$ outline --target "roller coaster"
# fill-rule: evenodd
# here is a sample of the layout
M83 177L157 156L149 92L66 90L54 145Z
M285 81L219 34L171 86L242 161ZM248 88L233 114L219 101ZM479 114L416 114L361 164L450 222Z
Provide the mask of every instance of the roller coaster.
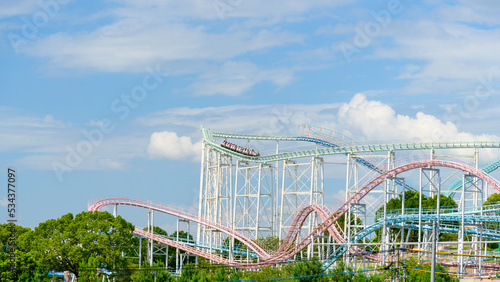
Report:
M500 161L490 162L480 169L479 154L493 155L500 146L498 141L414 142L391 144L361 144L342 134L327 129L300 124L296 136L269 136L216 133L206 128L201 128L203 139L198 210L194 212L152 201L116 196L98 197L89 202L88 211L96 211L106 206L114 206L116 215L117 206L132 206L149 210L146 229L136 228L133 234L148 241L148 260L152 263L156 246L169 246L193 255L232 267L247 269L255 269L305 258L318 257L326 270L340 259L357 269L366 269L375 264L384 265L396 259L393 250L397 248L411 250L419 260L430 261L431 252L439 263L449 267L458 274L486 277L496 274L500 267L496 260L499 256L488 248L488 244L499 242L500 205L482 205L489 193L500 190L500 182L491 175L500 165ZM154 211L176 217L181 221L197 224L196 239L188 241L153 233ZM417 206L405 207L407 191L412 191L418 197ZM440 203L445 195L457 202L455 206L443 207ZM399 200L401 205L399 209L389 209L388 203ZM422 202L426 199L434 199L435 206L425 207ZM450 234L453 239L445 241L443 234ZM177 270L181 271L182 263L177 262ZM345 180L339 180L340 175L345 175ZM438 252L443 249L451 252Z

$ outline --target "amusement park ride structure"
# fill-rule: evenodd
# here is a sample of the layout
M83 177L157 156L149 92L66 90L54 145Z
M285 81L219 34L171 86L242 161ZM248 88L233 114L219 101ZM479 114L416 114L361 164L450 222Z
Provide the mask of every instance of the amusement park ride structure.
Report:
M441 142L385 144L360 144L337 132L308 125L299 125L297 136L265 136L216 133L202 127L203 140L201 166L199 205L197 214L174 207L149 201L120 197L100 197L89 202L88 210L98 210L107 205L115 206L126 205L149 209L147 231L136 227L134 235L147 239L148 259L152 264L153 257L169 246L176 248L178 272L182 267L182 255L178 250L232 267L254 269L299 259L318 257L326 270L340 258L356 269L366 269L372 264L384 265L395 259L394 249L411 250L421 260L427 260L454 267L459 275L487 276L496 273L500 268L495 256L487 253L487 243L499 241L500 205L482 206L490 191L500 191L500 183L489 174L500 166L500 160L480 168L479 153L488 149L500 149L500 142ZM178 223L195 223L197 230L195 240L182 240L153 233L154 211L178 217ZM435 207L422 207L423 198L437 195L448 195L456 201L459 207L439 207L439 196ZM419 208L405 208L405 197L400 197L408 190L419 192ZM440 241L438 234L444 233L457 234L458 240L452 242ZM395 198L401 199L402 209L389 210L386 203ZM346 176L342 185L332 180L339 172ZM450 255L437 250L451 248ZM332 199L338 202L332 205Z

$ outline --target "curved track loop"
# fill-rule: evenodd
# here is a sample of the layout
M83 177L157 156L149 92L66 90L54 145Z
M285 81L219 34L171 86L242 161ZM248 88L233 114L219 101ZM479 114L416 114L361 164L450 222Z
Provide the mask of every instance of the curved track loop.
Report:
M347 212L351 203L356 203L377 186L383 182L388 177L393 177L403 172L413 169L428 167L447 167L456 169L476 175L500 192L500 183L495 179L486 173L468 165L456 162L443 160L424 160L401 165L382 174L371 181L362 188L335 211L333 215L327 220L322 222L320 225L301 241L287 249L282 250L282 252L274 255L270 260L277 262L291 257L299 252L312 242L313 234L323 233L325 231L337 220L344 214ZM286 238L296 239L301 226L293 226ZM305 207L301 212L307 213L308 207ZM303 215L299 213L298 217ZM292 243L288 242L286 243L290 245Z
M88 211L97 211L104 206L113 205L127 205L145 208L157 211L189 220L213 228L239 240L243 243L250 249L256 253L260 258L265 259L271 257L263 249L254 242L241 234L221 224L210 221L199 217L186 211L170 206L143 200L120 197L109 197L111 198L97 199L90 202L88 206Z
M137 229L134 233L206 258L229 266L248 269L261 267L267 265L272 265L289 259L309 245L312 241L315 234L320 234L328 230L335 240L340 243L344 241L338 230L332 226L341 216L347 212L350 204L358 202L372 190L380 184L388 177L393 177L403 172L414 169L426 167L446 167L460 170L475 175L493 187L500 192L500 183L495 179L483 171L462 163L444 160L424 160L404 164L385 172L372 180L365 185L354 195L338 208L335 212L331 213L324 206L318 205L314 205L308 206L299 211L293 221L291 229L287 232L284 242L277 252L271 256L251 240L223 225L205 220L181 210L148 201L144 201L124 198L111 198L98 200L89 204L88 211L96 211L105 206L110 205L128 205L141 207L150 209L191 220L200 224L209 226L239 240L247 246L258 255L261 261L253 263L243 263L232 261L217 255L206 252L194 247L188 246L178 242ZM312 232L299 242L297 242L298 234L303 224L307 218L313 212L318 213L322 221Z

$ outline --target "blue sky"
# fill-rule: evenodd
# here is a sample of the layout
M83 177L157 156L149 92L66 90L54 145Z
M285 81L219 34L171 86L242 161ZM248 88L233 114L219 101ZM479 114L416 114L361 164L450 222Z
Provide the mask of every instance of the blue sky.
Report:
M498 140L500 56L500 2L491 0L434 1L276 0L272 1L252 0L132 0L86 1L58 0L5 0L0 3L0 82L2 99L0 103L0 162L4 170L11 166L18 170L19 194L19 224L32 227L45 220L85 210L90 199L102 195L119 195L143 198L195 208L199 187L200 125L216 131L255 134L294 134L298 123L314 124L345 133L354 139L369 142L410 140L433 141L456 140ZM496 152L485 154L484 161L496 159ZM0 196L0 203L6 211L6 196ZM75 151L80 158L70 159Z

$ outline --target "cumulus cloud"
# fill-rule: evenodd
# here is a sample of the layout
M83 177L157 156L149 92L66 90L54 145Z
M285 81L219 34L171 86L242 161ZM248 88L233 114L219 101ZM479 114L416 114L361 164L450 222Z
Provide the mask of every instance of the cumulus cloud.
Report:
M426 112L426 108L419 107L417 113L410 115L397 112L394 107L386 103L369 98L364 94L360 93L355 95L349 102L340 104L292 105L260 105L251 106L239 105L219 107L195 108L178 108L156 113L140 119L141 125L149 127L167 127L171 131L163 132L158 132L152 135L148 151L151 158L158 157L176 159L198 155L193 148L197 145L188 137L179 137L178 132L193 138L199 138L200 119L204 121L203 127L210 128L215 132L221 132L264 135L297 135L297 124L303 123L334 130L364 144L371 143L442 142L471 141L499 141L500 137L492 134L475 134L460 130L454 122L444 121L431 113ZM498 155L494 150L485 150L489 160ZM475 122L464 119L463 124ZM490 112L490 119L497 114ZM258 148L264 152L267 148Z
M410 140L420 142L468 141L474 141L479 140L483 141L498 140L498 137L491 135L475 135L468 133L459 131L455 124L451 122L444 122L432 115L419 112L413 118L407 115L397 114L392 107L379 101L368 100L364 94L356 94L349 103L342 105L339 109L337 117L337 123L342 130L349 131L352 136L361 136L367 140Z
M151 158L165 158L179 160L199 160L201 152L201 142L192 143L191 137L183 136L179 136L174 132L164 131L162 132L156 132L152 134L150 138L150 142L147 150L148 154Z

